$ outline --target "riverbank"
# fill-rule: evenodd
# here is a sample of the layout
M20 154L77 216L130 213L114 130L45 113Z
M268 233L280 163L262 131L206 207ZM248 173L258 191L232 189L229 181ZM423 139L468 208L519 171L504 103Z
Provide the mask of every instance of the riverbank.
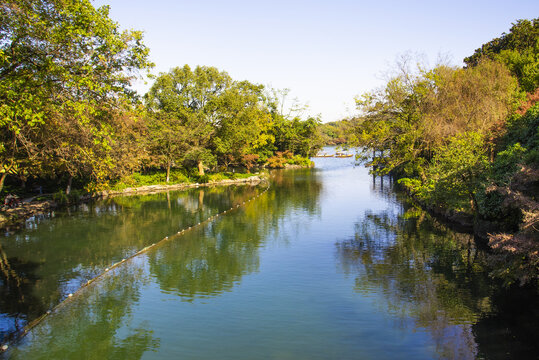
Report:
M263 175L257 175L246 178L236 179L228 179L213 181L206 183L182 183L166 185L151 185L136 187L131 187L120 190L110 190L100 191L81 196L77 200L77 202L87 202L98 199L109 198L120 196L127 196L153 194L168 191L176 191L202 187L241 185L245 184L256 185L266 180ZM17 206L0 212L0 229L5 230L16 229L22 226L26 220L34 216L47 215L52 211L60 207L72 205L72 202L62 203L52 200L29 200L27 199Z

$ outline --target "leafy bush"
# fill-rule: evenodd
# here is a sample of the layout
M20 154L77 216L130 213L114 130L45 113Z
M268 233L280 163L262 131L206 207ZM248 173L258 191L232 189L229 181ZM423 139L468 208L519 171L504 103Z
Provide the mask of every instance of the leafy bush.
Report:
M146 174L142 174L137 172L131 174L123 177L112 187L115 190L120 190L131 187L136 187L152 185L162 185L167 184L166 179L166 172L162 171L157 171L155 172ZM189 183L191 182L190 178L187 176L185 171L181 169L171 169L170 174L170 180L168 184ZM198 180L198 175L194 174L193 178Z
M303 157L299 155L295 155L295 156L286 162L289 164L298 165L304 167L311 167L313 163L309 158Z
M207 174L203 174L205 175L199 175L197 181L197 182L202 184L207 183L209 182L210 178L211 177Z
M520 115L516 114L507 120L507 131L502 140L503 148L507 148L517 143L519 143L529 151L535 150L535 151L539 150L539 103L530 108L524 115Z
M277 155L270 157L268 160L267 166L270 168L275 168L273 169L280 168L284 168L286 163L287 163L287 159L281 156Z
M304 167L308 167L312 166L312 162L309 158L303 157L299 155L293 155L293 153L289 151L283 152L276 152L276 155L269 158L267 165L270 168L282 168L286 167L286 164L299 165Z
M61 204L67 204L68 202L68 197L65 191L60 190L60 191L54 193L53 195L53 199L56 203Z
M524 155L527 151L527 149L521 146L521 144L517 142L517 143L510 146L505 150L498 153L496 157L492 167L493 173L493 178L495 182L499 185L505 185L516 171L518 170L518 166L524 159Z
M259 160L260 156L257 154L247 154L242 156L242 162L245 167L246 167L248 172L252 171L251 170Z
M441 205L450 209L461 211L473 212L477 206L476 196L485 178L489 168L489 164L486 155L483 136L473 132L467 132L451 137L448 143L440 147L435 154L431 162L425 171L425 178L422 182L418 179L402 179L398 182L403 184L421 200L431 205Z
M230 178L228 175L228 173L217 173L213 174L209 174L209 181L215 181L213 182L225 180ZM231 172L230 174L232 174Z

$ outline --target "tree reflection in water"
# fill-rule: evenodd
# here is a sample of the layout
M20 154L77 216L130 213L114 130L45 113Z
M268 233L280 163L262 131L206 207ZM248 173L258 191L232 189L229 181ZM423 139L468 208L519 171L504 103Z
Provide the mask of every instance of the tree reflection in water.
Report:
M381 304L383 311L389 313L399 327L409 327L428 332L436 345L435 351L440 358L472 359L477 357L497 358L500 354L527 357L537 353L537 343L529 340L530 336L510 339L506 335L502 341L504 348L500 350L500 343L494 344L495 339L489 339L489 333L495 334L503 329L511 333L507 322L497 320L506 307L500 304L500 299L510 296L488 277L488 254L477 247L472 235L451 231L424 212L398 199L403 203L401 213L383 212L367 212L357 224L354 238L336 243L336 252L341 268L346 275L355 276L355 291L366 294L380 291L387 303ZM534 317L531 313L530 324L534 323ZM488 328L485 323L494 326ZM525 324L519 323L519 329Z
M150 271L158 281L160 288L167 292L176 294L186 301L213 296L232 289L235 283L239 282L243 275L258 271L259 263L259 248L266 238L279 238L279 222L286 220L294 209L300 207L309 214L319 213L319 198L321 184L316 174L308 170L298 170L293 173L277 171L273 175L272 180L274 184L265 195L257 199L254 206L241 207L228 216L224 216L204 227L199 228L185 234L177 241L172 242L165 247L149 254Z
M163 238L202 221L213 215L251 198L264 189L260 186L245 186L204 188L139 196L119 197L77 206L77 211L66 214L59 212L49 219L38 218L28 222L25 229L3 237L0 248L0 345L17 336L26 324L51 309L86 282L99 274L110 265Z
M298 181L291 180L292 173L274 175L279 186L272 186L268 192L254 201L210 222L179 235L172 236L160 246L119 266L69 300L58 310L33 329L11 355L15 359L36 358L80 358L81 354L90 354L89 358L137 359L146 351L157 349L163 340L155 334L159 332L149 324L156 315L166 322L166 314L160 312L167 306L154 306L164 298L168 300L177 299L188 302L215 297L224 292L232 290L246 274L259 271L259 250L267 238L274 238L278 235L281 222L288 218L294 210L299 209L313 216L320 211L318 202L321 185L316 175L308 171L299 171L294 173ZM260 189L255 192L244 190L227 193L224 200L205 190L197 192L194 196L161 199L161 207L156 206L155 212L166 211L176 203L182 210L196 213L202 204L210 209L226 204L228 208L246 201L256 195ZM132 201L129 210L141 205L135 198L122 200L123 206ZM179 309L173 304L174 313ZM124 230L136 231L130 227ZM212 205L212 198L217 202ZM172 220L165 216L167 222Z
M472 327L480 315L491 312L490 289L484 269L484 256L475 246L472 236L450 231L430 219L422 212L410 207L401 217L389 212L373 213L366 213L363 220L356 224L355 238L337 243L337 253L344 273L356 275L355 290L362 293L383 292L387 303L382 306L397 320L398 326L411 326L429 331L436 345L436 353L443 358L475 358L477 350Z
M133 315L133 308L140 298L140 289L148 279L142 275L141 260L135 259L111 271L99 281L84 289L77 296L63 304L55 313L37 326L28 334L25 343L29 345L14 349L10 355L10 359L68 359L72 358L99 359L113 359L120 358L139 359L147 350L156 349L159 345L159 341L153 337L152 332L144 322L136 322Z

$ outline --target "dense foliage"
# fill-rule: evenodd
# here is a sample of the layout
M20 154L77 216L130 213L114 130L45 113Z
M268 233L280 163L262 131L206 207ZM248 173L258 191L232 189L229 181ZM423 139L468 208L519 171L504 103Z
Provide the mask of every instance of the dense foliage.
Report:
M142 42L142 33L135 31L120 31L118 25L108 18L108 7L95 9L88 0L47 1L43 0L5 0L0 5L0 169L1 173L0 190L8 173L24 181L30 177L83 177L99 182L122 172L124 166L129 167L131 161L123 161L128 157L135 138L129 132L136 127L130 113L124 109L135 99L129 84L138 71L149 68L148 49Z
M307 157L319 148L317 126L320 120L285 116L276 98L266 95L263 86L231 79L228 74L211 67L179 67L158 76L142 104L131 87L133 79L150 69L149 52L139 31L121 31L118 24L108 17L108 7L94 8L89 0L5 0L0 3L0 193L6 183L11 189L38 186L50 191L63 184L68 194L72 185L92 189L112 187L120 178L128 179L132 174L166 169L166 180L170 180L171 169L181 169L189 177L194 170L201 176L205 170L234 165L251 169L257 165L262 165L277 151L287 151Z
M249 170L257 164L262 165L277 152L289 151L302 157L307 158L315 153L320 146L317 129L319 119L311 118L302 121L299 117L285 116L280 110L279 98L265 94L263 85L253 84L247 81L234 81L228 74L213 67L198 66L193 70L187 65L181 68L176 68L159 76L145 98L147 109L151 143L161 160L161 164L169 169L173 163L180 164L186 167L196 166L201 176L206 168L241 166Z
M349 144L353 142L354 134L353 130L357 119L343 119L343 120L321 124L319 128L323 143L327 145L342 145Z
M539 79L539 19L517 21L508 33L484 45L465 60L467 68L458 68L440 64L431 69L420 66L413 70L410 64L414 59L405 56L398 64L396 73L383 88L363 95L355 100L362 114L355 129L357 144L364 149L360 157L375 174L392 174L400 178L400 182L425 205L440 212L451 213L466 213L474 216L476 233L489 238L491 247L496 250L493 259L496 271L507 283L537 281L539 277L539 204L537 200L539 172L539 103L537 106Z
M534 92L539 86L539 18L531 20L519 20L511 27L510 32L492 40L476 50L473 55L464 59L464 62L469 66L475 66L485 59L491 59L503 63L508 67L518 80L523 89L528 92Z

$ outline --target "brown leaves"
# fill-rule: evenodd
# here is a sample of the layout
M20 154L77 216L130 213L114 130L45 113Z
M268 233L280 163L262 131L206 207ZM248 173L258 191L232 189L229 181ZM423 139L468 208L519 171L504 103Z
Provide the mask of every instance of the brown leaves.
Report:
M511 266L512 276L517 277L522 284L527 282L534 278L539 276L539 203L533 190L539 180L539 170L524 166L521 166L520 171L514 176L508 186L502 187L492 187L487 190L492 191L496 191L502 194L505 198L502 206L521 209L523 217L522 221L519 226L519 230L514 234L503 233L495 234L489 234L489 246L497 252L493 258L498 267L502 267Z

